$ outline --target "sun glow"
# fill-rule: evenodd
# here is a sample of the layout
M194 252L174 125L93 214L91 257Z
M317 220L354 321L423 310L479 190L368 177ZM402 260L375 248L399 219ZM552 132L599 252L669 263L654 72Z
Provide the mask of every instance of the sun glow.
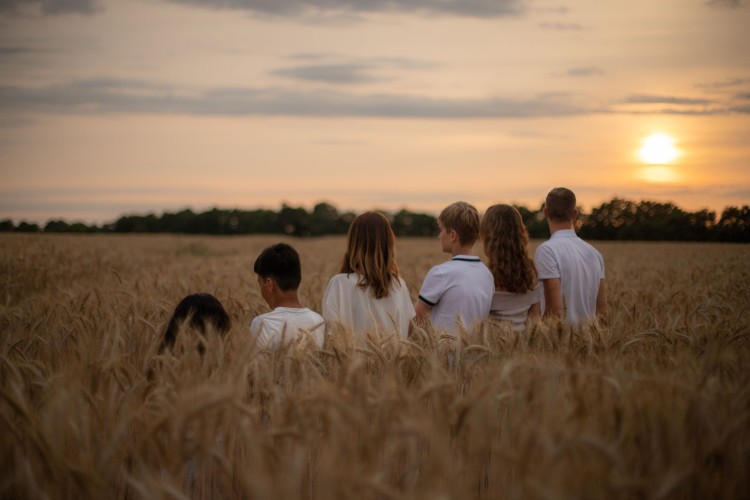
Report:
M667 183L674 182L678 180L677 176L673 168L669 166L655 165L653 166L648 166L643 168L640 173L640 177L647 182L656 183Z
M650 165L661 165L668 164L675 160L680 152L675 148L673 139L668 135L661 133L654 133L644 139L642 146L639 151L639 155L642 161Z

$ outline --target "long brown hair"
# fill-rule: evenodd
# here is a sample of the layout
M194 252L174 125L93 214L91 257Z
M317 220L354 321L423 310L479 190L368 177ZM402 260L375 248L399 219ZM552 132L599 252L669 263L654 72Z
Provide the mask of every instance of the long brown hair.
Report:
M398 284L398 270L395 260L395 237L389 222L382 213L370 211L362 214L355 218L349 227L347 247L340 272L345 273L357 273L360 277L358 286L362 288L371 288L375 297L379 299L388 296L391 285L394 281Z
M528 233L519 212L513 207L509 205L498 204L490 207L482 217L480 232L483 242L484 250L489 262L488 266L494 277L496 289L503 289L512 293L526 293L534 287L537 276L533 261L528 254Z

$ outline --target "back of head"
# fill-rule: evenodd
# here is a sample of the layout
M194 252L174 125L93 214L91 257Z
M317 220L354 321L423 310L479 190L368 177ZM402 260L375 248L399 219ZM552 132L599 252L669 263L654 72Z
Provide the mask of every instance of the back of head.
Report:
M231 325L229 317L220 301L210 294L206 293L197 293L186 296L178 303L166 329L159 351L161 353L166 349L174 346L179 328L186 324L193 328L203 335L210 329L222 335L228 332Z
M525 293L532 288L536 279L536 272L532 260L528 255L528 233L519 212L513 206L498 204L488 208L481 221L481 235L483 242L484 252L488 259L488 265L494 277L496 287L512 293Z
M285 292L299 289L301 281L301 266L299 254L293 247L285 243L278 243L267 248L259 255L254 264L254 272L263 279L268 278L272 278L281 290Z
M463 246L473 245L478 238L480 221L477 209L472 205L463 201L459 201L452 204L443 209L438 218L439 221L446 230L455 230L458 236L460 245Z
M547 217L551 220L557 222L568 222L573 220L574 215L576 208L576 199L575 195L570 189L559 187L551 190L546 197L545 208L547 211Z
M350 226L348 233L347 249L342 262L341 273L356 273L360 275L359 287L370 288L377 299L388 295L394 278L398 279L398 270L395 260L395 237L391 227L384 215L378 212L370 211L357 216Z

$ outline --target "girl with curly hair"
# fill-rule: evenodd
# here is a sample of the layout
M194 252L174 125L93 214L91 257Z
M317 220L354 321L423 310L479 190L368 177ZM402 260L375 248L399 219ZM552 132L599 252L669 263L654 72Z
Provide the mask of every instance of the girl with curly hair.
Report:
M542 294L542 288L538 280L534 264L528 253L528 234L519 212L513 206L501 204L490 206L481 220L480 235L483 241L484 252L488 260L488 266L494 278L496 290L492 301L490 317L502 321L509 321L514 330L522 330L525 326L527 318L539 318L541 311L540 305Z

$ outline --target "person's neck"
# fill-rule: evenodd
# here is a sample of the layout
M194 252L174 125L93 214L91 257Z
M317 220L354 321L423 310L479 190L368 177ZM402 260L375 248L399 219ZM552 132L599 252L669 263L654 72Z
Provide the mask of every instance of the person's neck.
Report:
M467 246L458 246L451 248L451 257L455 257L459 255L474 256L473 245Z
M550 231L551 235L559 231L564 230L573 230L573 221L555 221L548 219L548 224Z
M303 308L299 300L296 289L292 291L284 292L279 292L274 296L273 305L271 305L272 309L279 307L294 308Z

